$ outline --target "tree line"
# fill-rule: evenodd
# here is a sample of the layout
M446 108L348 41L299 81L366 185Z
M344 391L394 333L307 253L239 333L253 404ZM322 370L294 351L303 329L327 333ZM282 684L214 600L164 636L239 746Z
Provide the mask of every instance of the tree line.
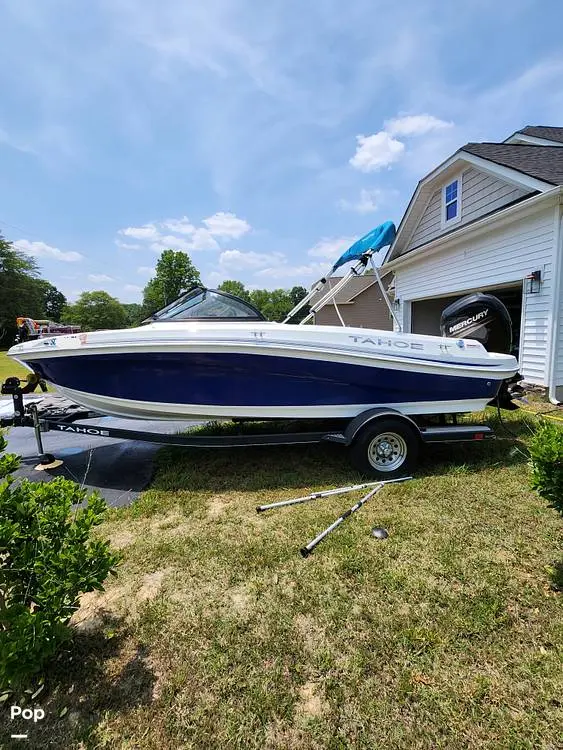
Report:
M10 345L13 341L16 331L16 317L23 315L37 319L47 319L58 321L67 302L65 296L51 283L40 277L39 268L36 261L18 250L0 235L0 347Z
M154 277L149 280L143 289L143 303L123 303L104 290L83 292L73 304L69 304L64 295L51 283L40 277L39 268L35 260L26 255L0 235L0 348L12 345L16 331L16 318L20 316L78 325L85 331L123 328L137 325L190 289L201 284L200 273L186 253L169 249L163 251L157 263ZM305 296L306 290L299 285L289 289L246 289L242 281L228 280L219 285L218 289L245 299L255 306L269 320L281 322L290 310Z

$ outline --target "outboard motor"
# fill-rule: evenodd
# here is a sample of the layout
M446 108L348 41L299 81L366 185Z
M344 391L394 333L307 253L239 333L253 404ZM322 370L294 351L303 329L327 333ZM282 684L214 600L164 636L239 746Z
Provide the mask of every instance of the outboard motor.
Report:
M497 298L491 295L482 293L475 293L466 296L448 306L442 313L440 323L442 335L448 337L473 339L479 341L487 351L508 354L512 353L512 324L509 313L503 303ZM512 378L503 382L496 398L490 403L511 410L518 408L511 399L522 392L521 387L516 385L523 378L519 373Z
M479 341L487 351L510 354L512 347L512 324L508 311L499 299L491 295L480 293L476 293L466 296L448 306L442 313L440 324L442 336L473 339Z

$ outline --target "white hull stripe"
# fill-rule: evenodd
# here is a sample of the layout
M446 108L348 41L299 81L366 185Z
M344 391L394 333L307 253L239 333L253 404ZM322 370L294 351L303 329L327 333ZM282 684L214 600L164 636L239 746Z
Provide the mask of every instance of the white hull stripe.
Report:
M308 419L343 418L351 418L370 408L383 407L395 409L405 414L421 414L460 413L480 411L488 404L489 398L452 401L353 404L312 406L223 406L192 404L178 404L137 401L96 395L72 389L56 388L71 400L103 414L140 419L161 419L165 420L192 419L228 419L234 417L291 419L296 418Z

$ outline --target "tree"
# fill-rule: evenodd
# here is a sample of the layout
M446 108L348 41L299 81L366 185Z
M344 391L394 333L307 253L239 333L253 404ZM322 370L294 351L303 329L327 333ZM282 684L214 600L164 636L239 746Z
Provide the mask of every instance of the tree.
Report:
M143 314L147 316L168 305L189 289L201 283L200 275L187 254L181 251L175 251L167 248L161 255L156 267L156 276L146 284L143 294Z
M244 284L241 282L233 280L227 280L218 285L218 290L223 291L241 298L245 300L250 301L250 294L245 288Z
M41 316L60 323L62 310L67 303L66 297L52 284L44 279L37 280L42 297L43 312Z
M249 295L251 303L261 311L268 320L280 322L286 317L289 312L294 306L290 292L283 289L268 290L262 289L252 290Z
M125 309L119 301L104 291L83 292L76 303L65 308L63 313L67 322L80 326L85 331L122 328L127 326L127 315Z
M128 327L136 326L140 324L144 318L143 312L142 305L135 303L121 303L126 315L127 323Z
M294 286L289 292L292 304L292 310L307 294L307 290L301 286ZM297 324L307 316L310 310L308 303L291 319L290 323Z
M16 317L23 316L42 318L43 313L43 298L38 277L38 266L34 260L15 248L12 243L6 240L0 234L0 346L7 346L12 344L16 331Z
M297 305L307 294L307 292L305 288L301 286L295 286L289 291L290 296L293 306Z

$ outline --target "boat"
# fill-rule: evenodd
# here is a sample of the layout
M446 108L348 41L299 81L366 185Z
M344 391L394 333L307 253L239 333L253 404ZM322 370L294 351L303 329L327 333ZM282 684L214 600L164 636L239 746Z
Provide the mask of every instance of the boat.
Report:
M199 286L186 293L139 326L127 329L77 333L18 343L7 354L28 367L72 401L102 414L139 419L350 419L371 408L388 407L407 415L450 414L479 411L496 398L518 371L518 361L506 351L490 352L485 345L492 331L498 340L507 340L507 314L499 300L478 294L444 319L451 329L447 336L433 336L341 326L307 325L320 305L332 300L340 288L370 263L383 291L373 254L391 243L396 228L388 221L354 244L281 323L269 322L251 303L228 293ZM356 262L348 274L325 294L318 295L336 269L348 262ZM307 312L300 324L290 324L298 312ZM383 292L392 316L394 307ZM474 338L458 337L467 330Z

